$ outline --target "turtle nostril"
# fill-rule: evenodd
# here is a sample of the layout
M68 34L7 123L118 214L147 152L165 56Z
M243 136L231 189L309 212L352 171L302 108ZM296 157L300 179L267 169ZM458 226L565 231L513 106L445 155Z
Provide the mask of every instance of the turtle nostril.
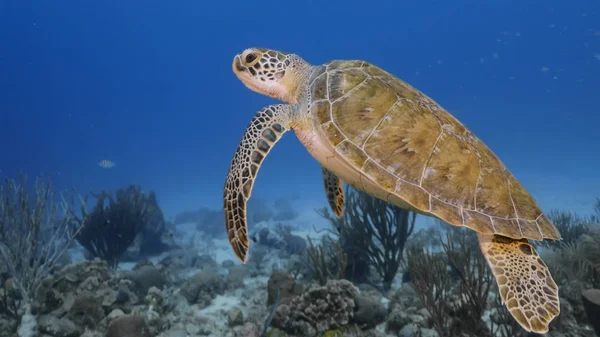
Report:
M250 54L246 55L245 59L246 63L251 63L253 61L257 58L257 55L254 53L248 53Z
M239 58L236 58L235 61L235 66L237 70L241 72L246 70L246 68L242 66Z

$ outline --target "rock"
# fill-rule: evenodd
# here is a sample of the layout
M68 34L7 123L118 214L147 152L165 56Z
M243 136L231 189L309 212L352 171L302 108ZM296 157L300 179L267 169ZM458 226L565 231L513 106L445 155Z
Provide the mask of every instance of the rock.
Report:
M425 318L426 319L431 319L431 315L427 309L425 308L421 308L421 309L417 311L417 314Z
M200 333L202 329L201 328L199 325L192 323L186 323L185 326L185 331L189 334L196 335Z
M597 335L600 336L600 289L589 289L584 291L583 291L581 295L586 314Z
M29 307L23 316L22 316L20 324L18 328L18 336L27 337L33 336L33 337L37 335L38 327L38 323L35 318L30 312Z
M387 314L386 309L380 301L378 301L374 298L360 294L356 296L355 301L356 306L354 313L353 322L357 323L362 326L369 327L373 327L385 321Z
M157 306L162 304L164 300L164 296L163 292L159 289L155 287L151 287L148 291L147 294L144 299L145 303L149 305L153 305Z
M239 308L235 307L229 311L228 316L228 324L231 328L232 327L244 324L244 319L242 311Z
M163 336L166 337L184 337L188 336L188 333L183 329L179 327L174 327L176 328L173 328L160 334L161 337Z
M419 329L417 325L413 323L410 323L406 325L399 331L398 337L412 337L416 335L416 334Z
M38 327L33 315L27 315L29 316L23 315L21 323L25 323L26 327L23 329L22 327L23 333L21 336L27 336L28 333L34 335L38 333ZM13 331L14 327L15 321L4 318L0 318L0 331ZM24 322L23 319L28 320L34 319L35 322ZM11 335L6 334L10 337Z
M188 303L193 304L198 303L201 308L208 306L216 295L222 293L224 286L221 276L215 272L211 271L201 271L186 281L181 288L181 293L188 301Z
M87 292L81 292L74 300L68 312L68 318L78 325L84 327L95 328L100 321L104 318L104 312L101 305L101 301L92 294Z
M398 334L402 328L412 322L408 316L404 311L400 310L395 310L390 313L387 320L386 327L385 331L389 333L389 332Z
M111 321L117 318L125 315L125 313L120 309L113 309L115 310L111 311L107 317L108 321Z
M235 289L244 288L244 281L250 273L250 271L247 265L234 265L229 268L226 278L227 285L228 289Z
M159 263L166 268L175 267L175 269L196 268L201 268L198 249L178 249L169 252Z
M73 322L66 318L62 318L60 319L51 315L43 315L38 318L39 331L46 333L54 337L78 337L83 331L78 328Z
M155 266L151 265L145 265L135 270L129 271L124 273L124 278L131 280L135 283L136 287L136 293L139 297L143 298L151 287L155 287L161 289L165 286L166 280L164 276Z
M149 328L145 322L141 317L129 315L125 315L117 318L109 322L107 333L106 337L151 337L150 333Z
M392 296L389 303L388 308L388 313L398 309L403 310L410 308L416 312L419 309L423 307L423 306L411 283L406 283L401 286Z
M289 273L282 271L274 271L271 275L268 282L267 289L268 295L267 302L267 306L274 304L277 296L277 291L279 288L280 294L280 304L288 304L291 302L292 298L302 293L302 286L297 285L293 277Z
M421 331L420 337L439 337L439 334L433 329L421 328L420 333Z
M86 329L82 335L79 337L104 337L102 333L98 331L94 330L88 330Z
M249 323L245 323L242 327L237 327L234 329L234 333L235 337L258 337L260 336L260 332L258 326L256 326L256 324L247 322ZM268 336L276 336L271 333L272 334L267 333Z
M427 320L422 316L418 314L411 314L410 313L409 318L413 324L414 323L421 327L427 325Z

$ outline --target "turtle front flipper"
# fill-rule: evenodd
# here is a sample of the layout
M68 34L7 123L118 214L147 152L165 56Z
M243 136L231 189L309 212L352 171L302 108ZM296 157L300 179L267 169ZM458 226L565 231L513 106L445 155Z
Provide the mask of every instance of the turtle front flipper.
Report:
M344 200L343 181L336 175L330 171L326 168L322 166L322 173L324 186L328 202L331 208L334 213L338 218L342 216L344 211Z
M284 133L288 131L286 120L290 114L291 105L278 104L266 107L259 111L253 118L246 130L231 162L224 188L224 206L226 227L229 240L236 255L242 262L246 262L249 245L248 237L246 204L250 197L256 176L263 161L273 147L281 138Z
M510 313L523 328L528 331L542 334L548 332L548 325L560 312L558 288L545 264L533 246L525 239L519 240L497 235L486 235L478 233L480 247L496 279L503 304L507 307Z

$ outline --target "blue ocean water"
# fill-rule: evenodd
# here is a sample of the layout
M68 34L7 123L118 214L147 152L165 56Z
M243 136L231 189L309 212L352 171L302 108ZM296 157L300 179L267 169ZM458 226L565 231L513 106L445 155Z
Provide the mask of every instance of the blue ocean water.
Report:
M302 2L232 1L79 1L1 0L0 5L0 113L0 176L16 177L21 170L30 177L50 173L56 186L85 192L119 188L131 182L156 191L167 216L200 206L221 207L224 179L233 154L245 128L256 110L275 101L248 90L231 72L232 56L248 47L265 47L296 53L315 65L334 59L362 59L378 65L420 89L452 113L492 149L546 210L556 208L588 213L600 192L599 115L600 69L600 2L579 0L485 1L306 1ZM292 197L317 207L326 205L319 165L289 132L263 163L253 195L265 197ZM112 160L116 165L109 169L98 167L100 160Z

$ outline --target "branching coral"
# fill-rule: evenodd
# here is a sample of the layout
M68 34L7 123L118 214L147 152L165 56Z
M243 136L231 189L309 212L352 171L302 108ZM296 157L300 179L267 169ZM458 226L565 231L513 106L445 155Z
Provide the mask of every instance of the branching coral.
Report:
M486 307L486 303L491 287L495 280L488 266L487 262L480 252L478 248L468 242L471 241L476 241L475 233L464 229L460 229L447 234L447 239L441 243L448 258L448 262L452 268L459 277L462 297L467 301L469 314L478 317L482 316Z
M384 290L389 290L403 258L404 249L408 238L413 232L416 219L416 213L400 208L352 187L346 186L345 193L345 209L344 216L338 219L334 217L325 209L318 210L319 214L331 222L343 248L347 255L349 263L348 267L353 269L349 276L356 281L365 281L357 278L366 276L369 265L374 267L382 279Z
M491 336L491 332L486 326L482 319L486 306L487 301L494 279L485 259L478 251L474 251L474 247L471 243L474 239L474 232L463 229L455 229L449 231L446 236L446 240L441 240L444 253L434 253L428 250L412 246L407 251L408 266L412 276L414 287L422 302L433 318L434 327L440 336L455 336L461 333L470 336ZM460 287L455 287L451 275L457 275Z
M407 250L407 262L411 275L414 287L422 303L432 317L432 322L435 329L441 337L449 336L448 334L451 322L449 313L453 309L450 304L453 285L447 269L448 262L446 257L438 253L434 253L427 249L422 249L410 246Z
M340 244L327 236L324 236L321 243L314 245L312 239L307 236L309 244L307 251L307 265L309 270L318 281L320 285L325 285L329 279L343 279L347 263L347 257Z
M13 316L18 316L16 304L9 302L14 300L15 291L22 298L25 306L22 322L27 321L35 325L35 319L31 314L31 303L44 278L53 270L59 260L71 244L81 227L71 231L71 224L75 213L73 209L75 195L71 196L69 203L64 198L58 202L50 180L37 179L34 189L34 196L30 197L22 175L18 183L12 180L7 180L4 186L0 186L0 195L2 199L0 203L0 257L12 278L8 287L9 282L5 283L2 308L6 310Z
M124 189L118 189L115 193L115 197L103 190L97 197L96 206L84 220L78 218L76 228L83 227L76 240L89 252L95 256L107 261L112 268L116 268L122 255L132 244L137 234L141 232L146 225L156 221L159 210L152 195L144 194L139 186L131 185Z

